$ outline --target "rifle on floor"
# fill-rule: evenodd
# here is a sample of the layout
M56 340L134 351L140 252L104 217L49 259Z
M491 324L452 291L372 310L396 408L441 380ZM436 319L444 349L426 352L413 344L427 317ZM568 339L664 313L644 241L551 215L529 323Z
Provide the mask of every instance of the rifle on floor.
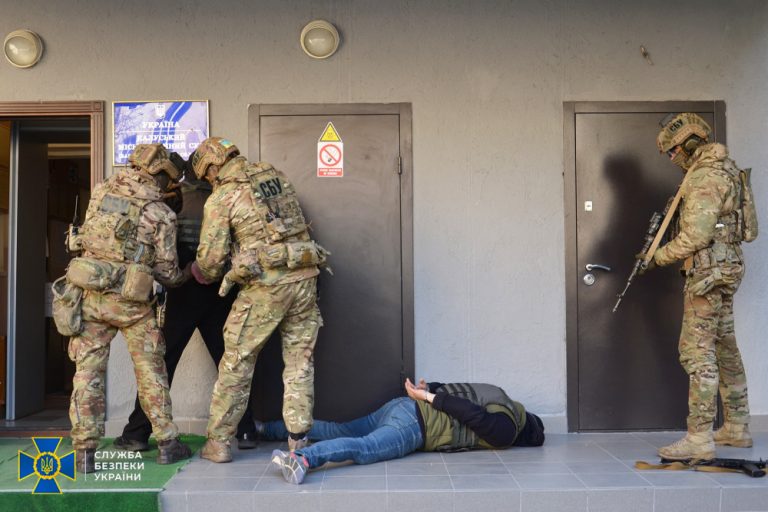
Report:
M643 470L659 469L666 470L692 470L706 472L732 472L743 473L753 478L763 477L766 473L765 469L768 462L761 459L757 460L739 459L715 458L708 460L701 460L691 459L680 461L662 458L660 464L650 464L643 461L636 461L635 468Z

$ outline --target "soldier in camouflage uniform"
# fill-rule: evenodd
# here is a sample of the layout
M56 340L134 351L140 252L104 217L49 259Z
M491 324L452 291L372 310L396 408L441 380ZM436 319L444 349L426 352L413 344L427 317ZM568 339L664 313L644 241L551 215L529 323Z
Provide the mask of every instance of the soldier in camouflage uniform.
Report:
M164 358L168 373L169 382L172 386L175 371L195 330L199 330L200 336L217 367L224 352L223 327L236 296L235 289L222 298L218 296L219 283L204 285L191 279L181 286L167 290L167 309L165 325L161 326L166 344L166 353ZM181 201L174 202L180 206L177 212L178 233L177 238L177 251L180 267L195 261L202 222L204 205L212 190L210 183L204 180L197 180L191 170L191 158L186 162L175 152L169 155L176 167L183 170L184 180L180 183ZM114 446L124 449L142 451L149 449L148 441L153 428L143 410L137 397L134 408L121 436L115 439ZM257 447L253 415L249 404L237 429L238 449L249 449Z
M670 242L654 252L653 263L662 266L682 261L686 279L684 290L684 312L679 347L681 364L689 376L689 412L687 420L688 433L684 438L659 450L660 456L669 459L709 459L715 456L715 444L749 447L753 443L748 429L749 415L746 375L734 333L733 299L744 274L744 262L740 242L755 238L757 228L753 202L745 205L744 196L751 198L751 190L745 175L728 156L728 149L722 144L707 142L711 129L697 114L683 113L662 122L663 127L657 139L658 148L686 172L682 187L682 199L676 232ZM725 425L713 434L713 422L716 412L718 388L721 393L725 410Z
M231 461L230 440L246 406L257 355L274 330L280 329L285 367L283 375L284 387L283 417L290 435L289 446L293 449L306 445L306 435L312 425L314 386L313 351L322 320L316 302L316 277L325 259L325 251L310 238L306 222L292 186L283 173L264 162L250 164L229 140L213 137L202 142L193 156L193 169L198 178L206 178L215 188L206 203L196 262L191 269L197 281L210 282L221 279L226 262L231 259L232 268L224 278L223 290L236 281L241 287L224 328L225 352L219 366L219 376L213 391L208 428L208 440L200 455L214 462Z
M137 146L129 159L131 167L114 175L94 189L79 237L82 254L70 262L66 277L69 284L82 288L82 332L70 339L68 353L76 365L70 409L72 443L77 452L78 471L87 472L93 471L95 450L104 432L105 402L105 377L110 343L119 329L124 336L133 362L141 405L150 419L159 447L158 464L168 464L191 456L189 448L177 440L178 430L172 419L168 381L163 357L165 349L164 339L157 324L151 299L153 278L167 286L179 286L189 275L178 267L176 249L176 216L163 201L164 192L179 175L161 144L143 144Z

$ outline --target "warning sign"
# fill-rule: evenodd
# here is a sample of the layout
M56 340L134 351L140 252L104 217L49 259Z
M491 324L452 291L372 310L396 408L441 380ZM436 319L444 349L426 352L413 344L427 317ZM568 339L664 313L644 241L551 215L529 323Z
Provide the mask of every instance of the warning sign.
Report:
M341 142L341 139L335 127L332 122L329 122L319 140L321 142Z
M317 149L317 177L343 177L343 152L344 154L343 142L338 132L332 122L329 121L318 142Z

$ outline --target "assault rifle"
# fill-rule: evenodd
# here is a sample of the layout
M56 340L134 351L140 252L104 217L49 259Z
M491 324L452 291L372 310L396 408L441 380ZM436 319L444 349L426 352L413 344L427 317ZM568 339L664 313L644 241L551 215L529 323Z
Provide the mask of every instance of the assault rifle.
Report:
M721 468L735 472L739 471L751 477L756 478L763 477L766 473L765 469L768 461L758 460L715 458L708 460L694 460L678 461L662 458L661 464L670 464L676 462L681 462L685 465L693 469L703 471L719 471L713 468Z
M683 187L681 183L675 196L668 201L664 210L661 214L654 212L647 228L643 245L639 255L643 255L643 258L638 258L628 278L625 286L621 293L617 294L617 301L612 311L614 313L617 311L621 302L632 283L636 275L646 270L656 250L659 246L663 237L667 230L681 200Z

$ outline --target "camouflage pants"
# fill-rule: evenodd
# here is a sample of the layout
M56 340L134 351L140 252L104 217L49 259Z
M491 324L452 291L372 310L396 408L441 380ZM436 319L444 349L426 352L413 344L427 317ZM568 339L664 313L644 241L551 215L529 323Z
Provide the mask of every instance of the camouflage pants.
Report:
M105 406L105 378L110 345L118 330L124 335L133 363L141 406L151 421L156 439L160 441L176 438L178 431L172 420L168 380L164 360L165 343L162 334L157 325L153 309L150 305L127 301L113 293L105 294L91 291L84 294L83 305L83 332L69 341L69 357L76 365L69 415L72 425L71 437L75 448L96 448L104 432Z
M733 287L719 286L702 295L697 295L689 291L687 282L684 294L684 314L679 346L681 364L689 376L689 414L687 419L688 431L701 432L711 428L716 414L718 388L722 397L726 420L735 423L749 423L749 415L746 377L740 353L735 339L733 312Z
M274 330L279 327L285 368L283 374L284 389L283 406L283 417L288 431L294 433L308 432L311 428L314 397L314 377L313 354L319 328L323 323L316 302L316 277L293 283L271 286L252 284L242 289L234 303L224 328L225 352L219 364L219 375L213 391L207 437L221 441L228 441L233 435L247 405L255 363L259 352Z

